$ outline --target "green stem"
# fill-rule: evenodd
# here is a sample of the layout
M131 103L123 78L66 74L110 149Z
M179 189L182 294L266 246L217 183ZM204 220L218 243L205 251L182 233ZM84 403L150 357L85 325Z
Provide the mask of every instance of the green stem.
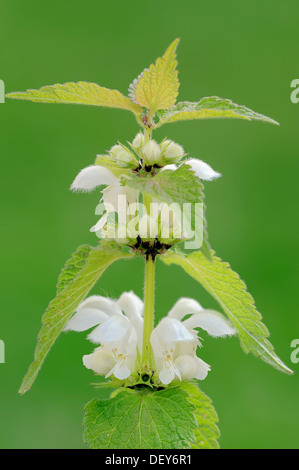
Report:
M146 144L151 138L152 129L148 127L145 127L144 130L144 144Z
M142 364L142 372L150 372L153 367L153 355L152 348L150 343L150 339L154 326L154 302L155 280L155 261L150 257L146 260L145 267L144 297L144 316L143 339Z

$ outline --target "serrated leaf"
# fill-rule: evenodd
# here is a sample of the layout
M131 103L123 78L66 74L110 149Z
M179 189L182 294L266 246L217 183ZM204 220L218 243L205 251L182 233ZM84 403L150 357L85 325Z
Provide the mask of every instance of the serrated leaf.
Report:
M110 157L106 155L98 155L95 161L95 164L102 166L103 166L111 171L115 176L119 178L122 175L128 175L128 176L132 174L132 169L120 165Z
M5 95L8 98L33 101L33 102L52 103L84 104L85 105L100 106L124 109L134 112L136 114L140 114L142 110L138 104L132 102L129 98L124 96L117 90L113 90L102 87L94 83L80 81L76 83L70 82L63 84L56 84L42 87L38 90L30 89L24 92L14 92Z
M85 406L84 429L84 441L91 449L181 449L190 448L195 441L194 429L198 426L194 414L195 407L188 398L188 393L179 387L174 387L155 392L150 389L144 389L133 391L123 390L110 400L93 400Z
M271 118L255 112L244 106L233 103L231 100L219 98L219 97L214 96L212 97L207 97L203 98L198 102L180 102L178 103L170 109L162 110L157 113L159 120L155 127L159 127L164 124L183 120L206 119L212 119L233 118L268 122L269 123L278 125L280 124Z
M219 445L218 440L220 436L219 429L217 425L218 421L218 416L210 398L201 391L195 383L183 382L181 384L182 389L188 393L188 400L195 406L194 415L199 426L194 430L196 441L191 447L197 449L218 449Z
M31 387L43 363L46 356L68 320L69 320L76 308L89 292L95 283L110 264L119 259L132 257L133 256L118 249L110 249L92 248L88 249L86 246L80 248L67 263L59 279L57 296L52 300L42 318L42 327L38 336L38 340L34 355L34 360L24 378L19 391L20 394L27 392Z
M66 263L59 276L57 284L57 294L59 294L76 276L85 266L90 253L93 248L88 245L83 245L78 248L76 252L73 253L71 257Z
M194 252L187 256L177 252L169 252L160 258L167 264L176 264L182 267L187 273L201 284L217 301L221 306L234 325L239 335L241 346L246 353L250 352L275 368L280 371L289 374L293 373L279 358L275 353L272 345L268 340L269 333L266 327L262 322L262 317L255 307L254 300L246 289L246 285L240 278L237 273L233 271L228 263L222 262L212 251L213 262L208 261L200 252Z
M145 192L162 201L168 203L176 202L182 206L185 203L193 203L202 202L203 198L203 185L190 169L190 165L184 164L173 171L169 170L161 171L154 176L149 175L145 177L133 174L129 177L123 177L122 182L127 185L142 192Z
M204 188L202 183L190 169L189 164L183 164L174 171L170 170L160 171L157 175L153 176L144 177L136 175L126 176L122 178L122 183L140 191L148 194L168 204L177 203L181 208L183 213L185 204L189 203L193 205L197 203L203 203L204 199ZM206 256L210 257L210 248L208 240L207 227L206 220L203 213L203 237L201 249ZM192 230L196 230L194 211L191 210L189 223L190 222ZM205 212L205 208L203 205L203 212Z
M176 39L168 48L163 56L157 59L155 64L150 65L149 69L145 69L139 77L131 84L129 89L131 99L138 104L149 109L152 116L155 114L156 110L169 108L175 104L179 88L178 73L176 69L177 64L176 57L176 49L180 39Z

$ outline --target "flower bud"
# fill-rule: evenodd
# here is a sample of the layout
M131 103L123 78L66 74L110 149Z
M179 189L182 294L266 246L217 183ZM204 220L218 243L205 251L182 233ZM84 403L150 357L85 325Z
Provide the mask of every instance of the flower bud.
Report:
M138 163L136 159L132 153L120 145L116 145L111 148L109 154L110 152L111 157L121 165L124 166L129 165L133 163L135 165Z
M150 140L143 148L142 152L143 154L144 160L147 165L154 165L154 164L159 162L161 155L161 151L160 147L155 140Z
M166 139L161 145L162 157L164 158L166 162L178 161L179 160L183 157L184 153L184 151L183 147L170 140Z
M137 150L140 150L143 145L144 141L144 138L141 132L139 132L134 139L132 143L133 148Z

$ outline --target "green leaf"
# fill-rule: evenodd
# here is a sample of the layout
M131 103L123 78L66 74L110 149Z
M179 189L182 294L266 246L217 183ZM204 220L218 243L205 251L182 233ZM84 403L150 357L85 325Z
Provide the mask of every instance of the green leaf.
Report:
M110 170L115 176L119 178L122 175L126 175L130 176L132 173L132 169L124 166L120 166L118 162L114 161L110 156L104 155L98 155L95 161L95 164L98 165L102 166Z
M122 178L122 183L127 185L142 192L145 192L162 201L168 203L176 202L181 206L185 203L193 203L202 202L203 198L203 185L190 169L190 165L183 164L174 171L170 170L161 171L154 176L149 175L144 177L140 175L136 175L132 174L131 177L126 177Z
M78 248L76 252L73 253L71 257L66 263L59 276L57 284L57 294L59 294L79 273L85 266L90 253L94 249L88 245L83 245Z
M201 391L195 383L183 382L181 384L182 389L188 393L188 399L195 407L194 415L199 426L194 430L196 441L192 446L192 448L201 449L218 449L219 445L218 440L220 436L219 429L217 425L218 421L218 416L210 398Z
M46 356L65 325L72 315L77 307L89 292L95 283L101 276L108 266L118 259L129 258L133 256L118 249L111 249L93 248L84 246L79 248L69 261L66 264L59 278L57 289L57 295L50 303L42 318L42 327L39 333L37 344L34 355L34 360L24 378L19 391L20 394L27 392L31 387L43 363Z
M62 103L79 104L117 108L124 109L134 112L136 114L141 114L142 108L123 95L117 90L113 90L105 88L93 83L80 81L76 83L70 82L63 84L56 84L49 86L44 86L38 90L30 89L24 92L14 92L5 95L8 98L33 101L33 102L54 103Z
M194 252L185 257L182 253L174 252L170 252L160 257L167 265L176 264L180 266L192 277L196 280L216 299L232 322L237 330L240 340L241 346L246 353L250 352L275 368L280 371L289 374L293 373L278 357L275 353L272 345L268 340L269 333L265 325L261 322L262 318L260 314L255 307L254 300L246 289L246 285L235 272L231 269L229 264L222 262L212 251L213 262L208 261L200 252Z
M131 391L125 390L120 392L113 398L109 400L93 400L85 406L85 415L83 423L84 429L84 441L91 449L181 449L190 448L195 442L194 430L198 425L193 413L196 407L188 400L188 393L179 387L172 387L157 392L147 388Z
M149 69L145 69L142 73L129 87L130 95L133 101L140 105L149 109L152 116L155 114L156 110L168 108L175 104L179 88L178 73L176 69L177 64L176 57L176 49L180 39L176 39L168 48L162 58L158 58L154 64L150 65Z
M156 128L168 123L185 120L202 119L211 119L234 118L267 122L273 124L279 125L279 123L269 117L259 114L244 106L233 103L231 100L219 98L220 97L207 97L203 98L198 102L180 102L166 110L160 111L157 114L159 118L159 122L156 124Z
M136 175L126 176L122 178L122 183L140 191L140 192L149 194L154 197L168 204L177 203L183 212L184 204L191 203L189 204L203 203L204 199L204 188L202 183L190 169L189 164L183 164L174 171L170 170L160 171L157 175L144 177ZM210 257L210 248L208 240L207 227L206 220L203 213L203 231L202 250L206 256ZM188 219L191 224L192 231L195 229L195 213L192 208ZM205 214L205 207L203 204L203 211Z

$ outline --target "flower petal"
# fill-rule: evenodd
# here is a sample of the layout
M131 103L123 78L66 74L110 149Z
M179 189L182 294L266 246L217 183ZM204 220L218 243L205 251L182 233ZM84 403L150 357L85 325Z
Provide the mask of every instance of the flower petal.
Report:
M129 322L127 318L123 315L114 315L106 320L106 321L96 328L88 335L88 339L96 344L100 343L102 344L111 343L115 344L122 341L128 333L132 327Z
M166 170L170 170L174 171L178 169L176 168L178 168L176 164L168 164L161 168L160 172Z
M122 315L121 309L118 305L116 301L112 299L97 295L87 297L83 302L82 301L76 310L78 312L83 310L87 308L88 309L92 308L93 309L97 309L102 311L108 315L108 316L115 315L117 314Z
M210 181L220 177L222 175L221 174L213 170L210 165L209 165L201 160L195 159L189 159L184 162L184 163L188 165L190 165L192 170L198 178L203 180Z
M80 332L85 331L103 322L108 319L108 315L100 310L90 308L86 308L74 314L71 318L66 324L63 331L75 331Z
M178 369L175 367L173 363L169 361L164 366L159 374L159 378L164 385L167 385L172 382L176 375L181 379L180 373Z
M134 327L136 331L138 339L138 347L140 351L142 350L143 330L143 315L144 305L142 300L132 291L128 292L124 292L119 299L117 303L122 310L130 321Z
M117 302L118 305L121 309L131 321L133 323L138 318L142 318L143 314L144 306L143 301L132 291L128 292L124 292L120 297Z
M123 186L118 183L108 187L103 190L103 196L102 200L108 213L113 211L117 212L122 211L126 212L127 208L132 204L137 203L139 198L139 191L129 187L130 186Z
M202 306L195 300L191 298L187 298L183 297L184 298L179 299L169 312L168 317L174 318L178 320L182 320L186 315L198 313L204 310Z
M114 367L106 376L106 378L113 374L117 379L122 380L126 379L127 378L131 375L131 371L126 365L125 361L119 361Z
M195 357L188 355L181 355L183 356L178 356L175 360L175 365L178 369L180 372L182 381L183 380L189 380L195 378L195 377L197 370L197 365Z
M174 319L175 318L164 317L153 331L152 334L156 335L161 344L166 344L178 342L183 341L194 341L194 335L185 327L183 323L178 320Z
M84 191L88 192L92 190L101 185L112 185L118 184L118 180L116 176L108 169L102 166L98 165L92 165L81 170L73 182L70 189L74 191Z
M107 349L101 347L94 350L94 352L88 355L83 355L83 363L87 369L91 369L96 373L100 375L106 376L106 375L115 365L116 360L112 352Z
M189 318L183 322L186 328L201 328L208 332L212 336L217 337L221 337L229 335L233 335L237 332L226 319L223 315L216 311L207 309L193 315Z
M196 370L196 372L194 378L195 378L199 380L204 380L211 369L211 367L206 363L202 360L199 358L197 357L195 358L197 367Z

